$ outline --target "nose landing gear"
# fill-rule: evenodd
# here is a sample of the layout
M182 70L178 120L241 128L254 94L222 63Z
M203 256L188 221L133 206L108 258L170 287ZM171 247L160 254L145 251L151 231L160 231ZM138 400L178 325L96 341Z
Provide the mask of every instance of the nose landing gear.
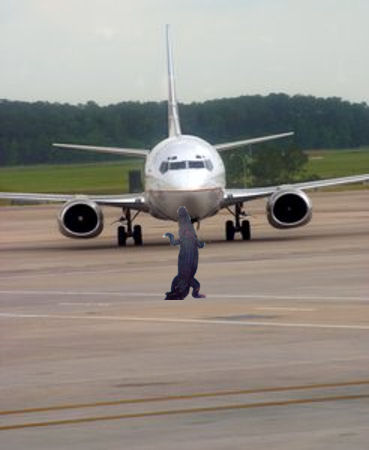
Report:
M136 225L132 228L132 224L134 220L138 215L141 211L137 211L133 218L131 216L131 212L129 208L123 208L123 214L118 221L120 224L117 229L117 238L118 246L121 247L126 246L127 237L128 238L132 237L136 246L140 246L143 244L142 233L142 229L140 225ZM126 222L126 226L122 225Z
M251 233L250 224L249 220L240 220L240 216L245 217L247 216L246 212L242 208L243 204L238 202L235 206L235 210L234 212L228 208L229 212L235 217L235 221L229 220L226 223L226 228L225 226L226 234L226 241L233 241L236 232L240 232L243 240L249 241L251 238Z

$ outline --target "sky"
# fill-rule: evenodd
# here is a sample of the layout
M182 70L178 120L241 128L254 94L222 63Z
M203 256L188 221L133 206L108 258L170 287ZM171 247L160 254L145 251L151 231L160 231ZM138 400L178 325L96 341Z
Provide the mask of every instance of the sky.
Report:
M0 0L0 98L12 100L84 103L91 100L103 105L125 101L165 100L167 96L165 46L165 23L171 24L178 98L183 103L219 98L279 92L327 97L336 96L354 102L369 102L369 26L369 0Z

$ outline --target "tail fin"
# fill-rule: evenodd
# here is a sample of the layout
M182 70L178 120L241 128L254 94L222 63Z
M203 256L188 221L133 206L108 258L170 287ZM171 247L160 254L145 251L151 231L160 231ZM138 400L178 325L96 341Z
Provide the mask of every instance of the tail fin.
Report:
M168 131L169 137L174 136L181 136L181 131L180 122L179 118L177 101L176 97L175 82L173 63L172 49L170 37L170 26L166 24L166 33L167 53L168 75L168 88L169 92L168 97Z

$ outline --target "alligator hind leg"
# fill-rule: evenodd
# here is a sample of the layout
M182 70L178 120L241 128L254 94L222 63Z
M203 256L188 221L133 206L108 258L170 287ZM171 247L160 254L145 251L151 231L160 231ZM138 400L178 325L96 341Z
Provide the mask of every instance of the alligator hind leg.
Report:
M195 278L193 278L190 285L191 285L192 289L193 287L192 296L195 298L205 298L206 296L207 295L201 294L200 293L200 285L199 281Z
M166 295L165 300L183 300L184 298L188 293L182 293L180 288L181 282L179 275L177 275L173 278L171 286L171 291L166 292Z

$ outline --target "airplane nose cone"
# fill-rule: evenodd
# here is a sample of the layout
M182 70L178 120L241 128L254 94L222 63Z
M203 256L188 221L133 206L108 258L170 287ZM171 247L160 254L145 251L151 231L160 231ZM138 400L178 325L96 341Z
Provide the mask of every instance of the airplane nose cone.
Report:
M173 171L168 177L168 181L171 185L177 189L184 190L193 190L198 189L204 187L206 182L206 178L203 173L198 173L191 171L185 170L187 171L180 172L178 171L177 173Z

